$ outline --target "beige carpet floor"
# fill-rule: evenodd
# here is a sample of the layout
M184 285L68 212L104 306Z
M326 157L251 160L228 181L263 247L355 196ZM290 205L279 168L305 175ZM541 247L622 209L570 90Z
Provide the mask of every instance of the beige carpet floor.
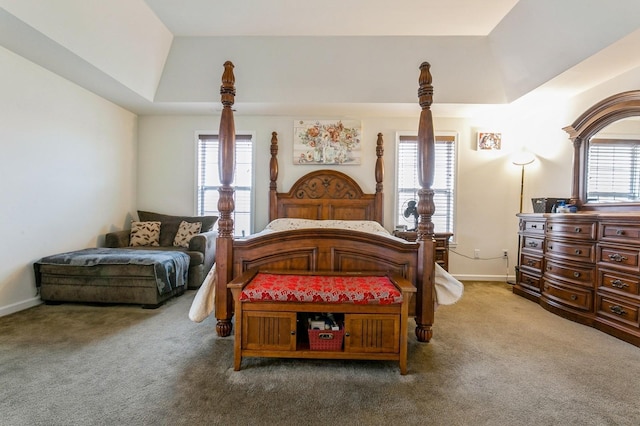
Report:
M400 376L396 362L259 359L246 359L240 372L232 370L233 338L216 338L214 317L198 324L190 321L187 314L195 292L191 291L155 310L144 310L135 306L44 305L0 318L0 425L391 425L640 425L640 349L594 329L559 318L531 302L512 294L509 284L466 281L464 298L457 304L438 308L433 340L427 344L416 342L411 321L407 376Z

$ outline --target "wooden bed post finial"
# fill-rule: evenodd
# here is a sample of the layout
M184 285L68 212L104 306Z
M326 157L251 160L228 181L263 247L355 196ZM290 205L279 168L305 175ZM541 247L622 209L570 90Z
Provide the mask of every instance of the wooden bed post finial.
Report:
M383 192L384 170L384 162L383 158L384 148L383 134L378 132L377 137L376 154L377 158L375 166L376 193L376 197L378 202L375 204L379 206L379 210L376 214L376 219L382 226L384 221L383 200Z
M417 280L416 315L416 327L415 331L417 339L422 342L428 342L433 335L432 327L434 320L435 287L435 254L434 225L432 221L432 217L435 210L433 186L435 161L435 141L432 112L430 108L433 100L433 89L429 62L423 62L420 66L418 97L421 108L417 140L418 162L417 168L419 185L417 210L419 215L417 234L417 241L420 245Z
M277 192L278 164L277 156L278 152L278 143L277 132L273 131L272 134L270 151L271 155L270 164L270 183L269 192L270 202L269 221L274 221L277 217Z
M376 153L377 158L375 168L376 192L381 192L383 188L384 172L384 162L383 158L384 150L383 134L378 132L377 136L377 140Z
M224 71L222 77L222 84L220 89L221 97L221 101L223 106L219 132L219 177L221 184L219 191L218 209L220 213L218 224L219 236L223 238L231 238L233 233L233 220L231 214L234 209L234 189L231 185L233 181L233 176L235 169L235 127L232 108L235 98L235 78L233 72L234 64L228 60L224 65Z
M418 134L418 179L420 186L418 193L419 200L417 209L420 216L417 233L419 241L424 238L431 238L434 232L434 226L432 220L432 216L435 210L435 206L433 200L434 192L432 188L434 178L435 156L435 142L432 113L430 109L433 99L433 94L432 77L430 71L430 64L424 61L420 66L419 89L418 91L419 103L422 109L420 116Z
M224 71L221 79L222 83L220 91L221 95L221 102L224 107L229 107L233 106L236 92L235 87L235 77L233 72L234 66L231 61L226 61L224 64Z
M226 285L233 278L231 269L224 259L232 259L234 222L232 216L235 207L234 202L234 189L232 185L235 168L235 126L232 106L235 100L235 78L233 72L234 64L228 60L224 65L224 69L220 91L221 95L222 110L219 129L219 146L218 159L220 183L218 205L219 216L218 223L218 236L216 240L216 255L220 259L216 267L216 295L226 293L227 297L215 297L216 332L221 337L229 336L232 330L233 300Z

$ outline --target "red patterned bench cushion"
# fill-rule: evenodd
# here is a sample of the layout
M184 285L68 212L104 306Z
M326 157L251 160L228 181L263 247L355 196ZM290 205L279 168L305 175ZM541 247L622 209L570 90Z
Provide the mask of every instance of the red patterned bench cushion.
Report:
M299 275L258 273L249 284L245 286L240 296L240 301L247 302L269 301L282 302L350 303L359 304L398 304L402 302L402 294L387 276L347 276Z

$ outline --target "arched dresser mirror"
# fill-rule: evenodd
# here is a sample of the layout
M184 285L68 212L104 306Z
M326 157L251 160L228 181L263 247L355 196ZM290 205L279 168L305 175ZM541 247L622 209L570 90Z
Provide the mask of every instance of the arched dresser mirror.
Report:
M578 213L537 213L519 214L520 254L514 293L536 301L544 308L565 318L594 327L640 347L640 90L620 93L603 100L590 108L571 125L564 128L574 146L573 172L571 202L578 207Z
M607 98L591 107L571 125L564 128L572 141L574 148L571 202L578 206L579 210L610 211L628 211L640 210L640 90L619 93Z

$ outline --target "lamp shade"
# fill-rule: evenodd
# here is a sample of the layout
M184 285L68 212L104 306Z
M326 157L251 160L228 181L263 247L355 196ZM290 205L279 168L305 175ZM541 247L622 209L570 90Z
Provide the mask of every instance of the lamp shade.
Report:
M522 166L530 164L535 161L535 156L533 153L526 151L521 151L513 154L511 158L511 162L515 165L520 166Z

